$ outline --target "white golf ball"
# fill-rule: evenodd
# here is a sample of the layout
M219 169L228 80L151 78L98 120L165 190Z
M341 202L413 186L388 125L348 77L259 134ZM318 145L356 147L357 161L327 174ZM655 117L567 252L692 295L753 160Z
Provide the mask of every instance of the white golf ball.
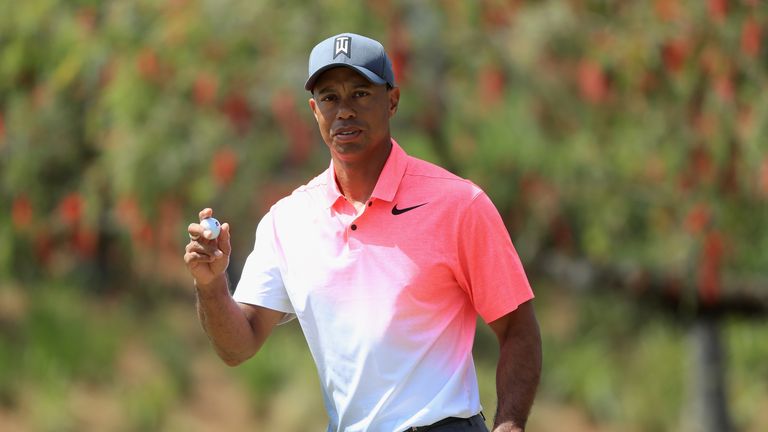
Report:
M204 230L208 230L212 233L209 239L215 239L219 236L221 229L221 225L219 221L212 217L208 217L210 218L203 219L200 223Z

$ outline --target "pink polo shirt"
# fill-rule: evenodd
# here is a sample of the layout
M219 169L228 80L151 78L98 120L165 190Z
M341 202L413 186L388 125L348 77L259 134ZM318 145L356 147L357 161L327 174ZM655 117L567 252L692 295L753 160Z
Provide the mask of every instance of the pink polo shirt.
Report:
M481 411L472 353L477 314L490 323L534 297L522 266L496 208L478 186L439 167L409 156L393 139L393 148L364 211L360 215L341 195L335 181L333 166L274 205L258 225L254 250L249 256L234 295L234 300L282 311L298 318L318 370L329 419L328 431L402 431L409 427L430 424L449 416L469 417Z

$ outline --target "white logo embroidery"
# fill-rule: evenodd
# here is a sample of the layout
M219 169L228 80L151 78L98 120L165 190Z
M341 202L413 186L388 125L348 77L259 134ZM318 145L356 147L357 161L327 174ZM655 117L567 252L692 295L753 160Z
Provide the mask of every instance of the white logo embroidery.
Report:
M350 58L351 58L351 37L347 36L340 36L335 39L335 47L334 54L333 58L335 59L338 55L343 54Z

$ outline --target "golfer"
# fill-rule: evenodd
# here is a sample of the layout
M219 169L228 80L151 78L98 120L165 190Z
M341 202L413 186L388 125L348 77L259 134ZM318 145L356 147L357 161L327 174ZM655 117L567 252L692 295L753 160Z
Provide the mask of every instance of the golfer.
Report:
M219 356L232 367L248 359L257 352L276 325L297 318L318 370L329 421L327 431L487 431L481 409L472 350L478 314L498 337L500 352L496 378L498 402L493 431L523 431L539 381L541 365L540 333L531 302L534 295L496 207L478 186L430 163L411 157L390 134L390 120L397 112L400 95L387 54L378 41L346 32L316 44L309 57L309 74L304 88L312 93L308 103L330 155L330 168L276 203L257 225L253 250L248 257L239 282L231 297L225 272L230 258L230 226L224 222L219 238L213 239L197 222L189 225L190 242L186 247L185 262L195 282L199 318ZM200 220L213 215L210 208L199 213Z

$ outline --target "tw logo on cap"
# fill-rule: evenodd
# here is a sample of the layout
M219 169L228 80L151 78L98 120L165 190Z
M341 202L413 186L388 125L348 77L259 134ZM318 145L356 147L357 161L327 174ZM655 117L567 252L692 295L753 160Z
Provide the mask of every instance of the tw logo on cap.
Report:
M347 58L351 58L351 37L347 36L340 36L335 39L334 47L334 54L333 59L334 59L341 54L347 55Z

